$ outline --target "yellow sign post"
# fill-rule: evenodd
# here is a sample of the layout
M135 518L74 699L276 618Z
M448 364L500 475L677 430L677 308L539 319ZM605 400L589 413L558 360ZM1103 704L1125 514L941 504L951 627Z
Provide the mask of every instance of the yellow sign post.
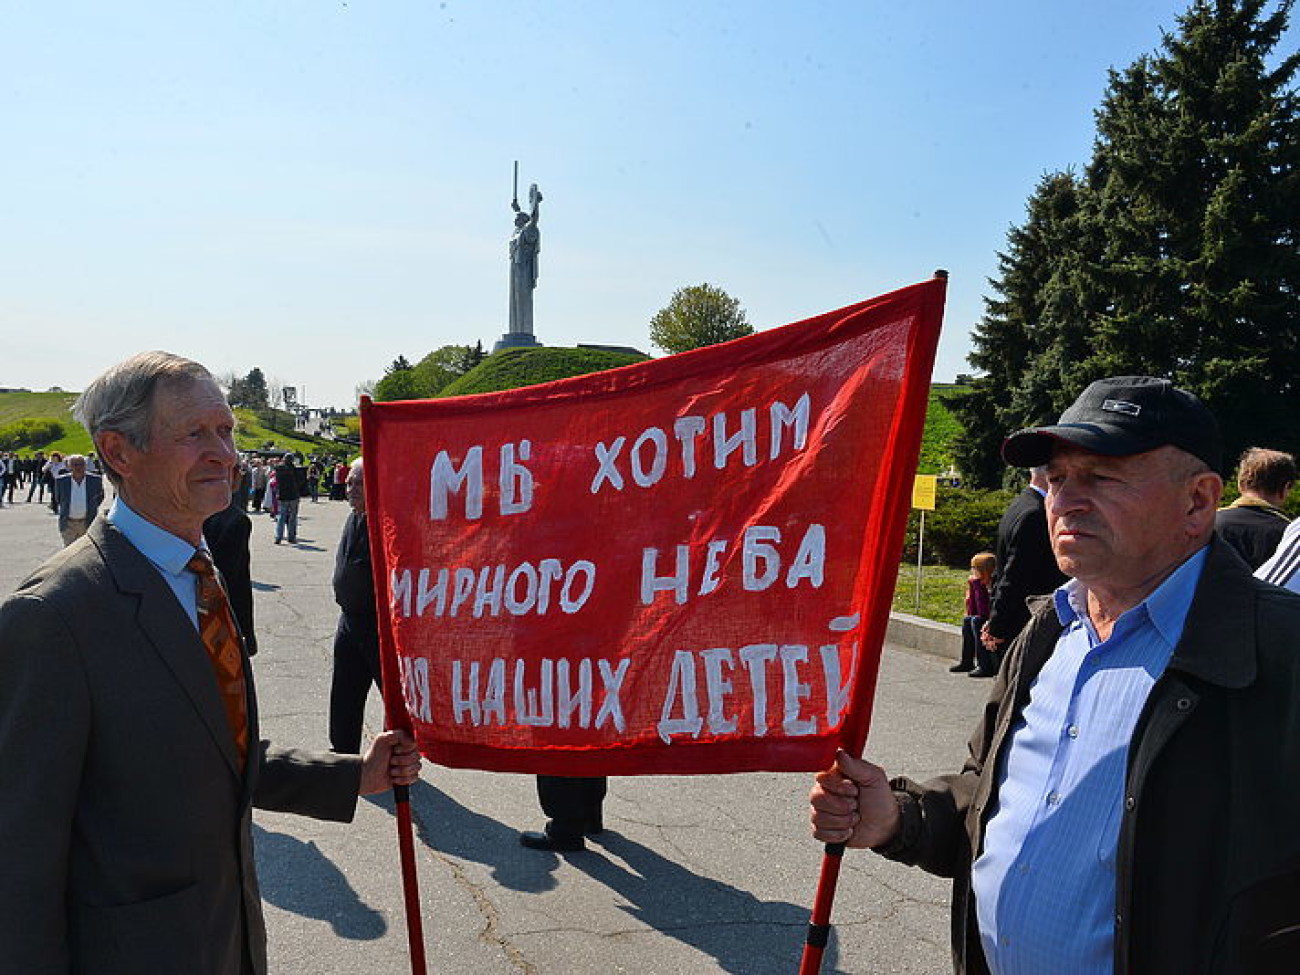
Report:
M912 508L924 510L935 510L938 478L936 475L916 475L914 479L914 486L912 496Z
M935 510L938 479L936 475L919 475L915 476L912 497L912 507L920 510L920 518L918 534L918 554L915 593L915 610L919 615L921 602L923 567L922 566L924 539L925 515L926 510Z

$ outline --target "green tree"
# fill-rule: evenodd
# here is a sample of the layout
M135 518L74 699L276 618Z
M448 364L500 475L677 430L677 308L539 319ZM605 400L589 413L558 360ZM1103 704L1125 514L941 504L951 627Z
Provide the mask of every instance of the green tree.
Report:
M654 315L650 324L650 339L657 347L671 354L719 343L751 334L754 330L749 324L739 301L717 287L706 283L682 288L675 292L667 306Z
M390 369L385 376L375 384L374 399L379 402L418 399L423 398L414 369Z
M1179 33L1165 37L1163 51L1113 75L1098 118L1098 139L1086 177L1097 222L1105 227L1106 245L1094 270L1111 300L1096 320L1093 353L1081 370L1088 377L1138 371L1166 377L1199 393L1222 420L1228 457L1254 442L1294 451L1300 444L1300 374L1296 366L1300 333L1300 108L1296 88L1300 52L1276 60L1274 53L1286 29L1291 1L1274 4L1261 0L1198 0L1179 20Z
M1012 229L983 319L975 332L971 363L985 372L957 408L967 428L958 450L964 471L976 482L992 487L1001 468L996 449L1007 432L1057 415L1089 381L1104 375L1141 373L1166 377L1202 395L1223 423L1228 456L1252 442L1292 450L1300 446L1300 373L1296 367L1300 335L1300 116L1295 85L1300 55L1273 56L1287 24L1292 0L1196 0L1155 55L1145 56L1123 71L1113 71L1097 119L1094 152L1081 178L1049 176L1035 190L1024 226Z
M448 345L432 351L412 368L421 397L433 397L442 391L447 385L467 372L479 362L483 356L481 343L475 348L465 345Z
M990 489L1003 483L1007 471L999 455L1001 442L1010 431L1054 417L1061 388L1078 392L1070 367L1086 355L1087 337L1085 301L1078 292L1079 275L1073 273L1083 259L1087 240L1081 221L1079 180L1069 172L1044 175L1028 203L1025 223L1008 231L1008 249L998 254L999 276L990 282L996 295L985 298L985 314L972 333L971 363L983 371L966 393L953 396L948 405L961 417L963 430L954 448L960 468L970 483Z
M270 397L267 382L260 368L254 367L244 378L236 378L231 381L227 397L231 406L245 407L253 409L266 409L269 405Z

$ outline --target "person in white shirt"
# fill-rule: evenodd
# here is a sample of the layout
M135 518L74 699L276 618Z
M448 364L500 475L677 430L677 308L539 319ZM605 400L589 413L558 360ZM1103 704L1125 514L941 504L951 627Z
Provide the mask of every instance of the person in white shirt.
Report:
M84 535L93 521L103 501L104 495L101 475L87 473L86 457L75 453L67 458L68 472L56 478L53 495L55 508L58 515L58 526L65 547Z

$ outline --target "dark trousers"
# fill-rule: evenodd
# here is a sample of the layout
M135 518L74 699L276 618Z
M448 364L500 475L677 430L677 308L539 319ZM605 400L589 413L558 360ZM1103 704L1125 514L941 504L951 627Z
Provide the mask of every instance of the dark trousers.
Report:
M43 503L45 492L48 485L52 493L53 487L49 480L48 475L38 472L34 477L29 487L26 502L31 502L33 496L39 489L39 494L38 501Z
M381 689L377 620L341 614L335 636L329 712L329 737L332 750L339 753L354 754L360 753L365 707L371 684Z
M980 630L984 622L984 618L975 616L964 616L962 624L961 666L970 667L975 665L977 655L981 645L979 636Z
M537 790L541 808L549 819L546 828L547 834L558 840L581 839L584 833L598 832L602 827L602 803L607 791L607 779L603 777L565 777L538 775Z
M978 670L987 673L996 673L999 667L999 658L985 647L980 638L980 632L987 619L983 617L969 616L963 618L962 633L963 638L962 653L963 663L969 663L973 660Z

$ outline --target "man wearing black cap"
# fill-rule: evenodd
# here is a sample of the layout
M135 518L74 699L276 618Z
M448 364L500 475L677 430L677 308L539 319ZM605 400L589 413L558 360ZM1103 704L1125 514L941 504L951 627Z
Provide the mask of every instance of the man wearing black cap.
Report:
M814 835L827 842L846 842L954 879L953 954L957 972L1293 973L1300 948L1300 598L1258 581L1213 533L1222 459L1217 423L1198 399L1161 379L1123 377L1094 382L1053 426L1018 431L1003 444L1003 457L1016 466L1048 465L1047 521L1058 563L1072 581L1036 603L1029 625L1011 645L961 772L920 783L904 778L889 780L881 768L841 752L834 768L820 774L810 797Z

